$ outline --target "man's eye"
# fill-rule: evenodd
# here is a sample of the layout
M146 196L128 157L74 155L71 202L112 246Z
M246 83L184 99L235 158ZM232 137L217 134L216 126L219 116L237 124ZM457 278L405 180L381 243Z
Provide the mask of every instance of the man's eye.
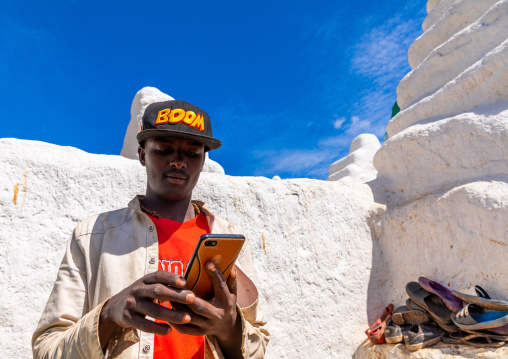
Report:
M199 156L199 153L189 152L187 152L187 154L189 157L193 157L194 158Z
M156 149L155 152L159 154L167 154L171 151L167 149Z

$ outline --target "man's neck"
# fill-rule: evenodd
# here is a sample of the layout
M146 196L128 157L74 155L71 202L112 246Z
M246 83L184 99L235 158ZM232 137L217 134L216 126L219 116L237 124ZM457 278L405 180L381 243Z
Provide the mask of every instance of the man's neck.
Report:
M185 198L180 200L169 200L159 197L154 193L147 189L145 197L141 201L142 205L150 210L157 212L162 217L170 219L174 221L182 223L195 217L195 213L194 208L191 203L191 196Z

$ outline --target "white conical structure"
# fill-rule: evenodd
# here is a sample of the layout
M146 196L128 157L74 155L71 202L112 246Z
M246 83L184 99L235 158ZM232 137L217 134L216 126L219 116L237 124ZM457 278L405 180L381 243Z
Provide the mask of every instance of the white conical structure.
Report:
M377 175L377 172L373 165L373 158L375 154L380 147L381 146L376 136L372 134L361 134L354 139L351 144L349 154L333 163L329 168L329 174L328 181L355 182L365 183L375 179Z
M134 159L138 159L138 143L136 139L136 135L140 131L142 123L142 119L145 109L152 103L164 101L175 100L172 97L162 92L156 88L147 86L137 92L132 102L131 109L131 119L128 125L124 139L124 143L120 155L127 158Z

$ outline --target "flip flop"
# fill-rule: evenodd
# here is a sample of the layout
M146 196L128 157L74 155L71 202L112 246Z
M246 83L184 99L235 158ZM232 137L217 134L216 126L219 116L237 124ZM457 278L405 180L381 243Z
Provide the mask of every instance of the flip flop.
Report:
M382 315L376 320L374 324L365 331L365 333L372 344L382 344L386 342L384 332L388 322L390 322L393 311L393 304L390 303L383 311Z
M475 338L482 336L474 332L458 331L460 332L454 333L447 333L449 334L443 336L443 340L445 337L457 340L467 340Z
M426 313L425 309L424 309L418 305L413 301L409 298L406 301L406 306L411 310L417 310L424 311Z
M472 295L465 294L457 291L451 291L455 296L461 299L465 302L478 305L484 308L497 311L504 311L508 310L508 301L490 299L487 293L487 297L476 296ZM475 289L482 288L476 285Z
M508 311L487 311L482 307L475 304L469 304L451 318L455 324L462 329L473 330L483 330L481 329L491 330L495 328L502 327L508 324Z
M503 335L508 336L508 324L504 325L499 327L486 329L489 331L495 333L499 335Z
M459 327L456 326L453 322L450 324L444 324L439 322L435 322L438 326L444 330L449 333L455 333L460 331Z
M429 317L424 310L419 307L415 310L416 309L410 309L406 306L400 306L393 312L392 319L393 322L398 325L410 324L412 325L425 323L429 321Z
M492 335L494 334L493 338L497 340L504 341L508 341L508 324L502 326L494 328L490 328L488 329L488 333ZM483 298L487 299L491 299L490 295L487 293L485 289L478 285L475 285L474 289L477 294L477 296ZM462 329L467 331L469 331L466 329Z
M498 334L488 330L477 330L461 329L462 334L463 333L467 333L472 335L486 337L490 337L496 340L501 341L508 341L508 335L504 335Z
M498 348L503 346L507 343L504 341L500 341L494 340L488 337L477 336L470 334L472 335L467 335L462 337L444 336L442 337L442 341L449 344L465 344L477 347L484 348Z
M422 308L437 322L446 325L452 324L451 315L453 314L451 310L446 307L440 297L434 294L430 293L421 287L420 283L414 282L409 282L406 286L406 291L412 301Z
M452 293L449 289L438 283L434 281L428 279L424 277L419 277L418 281L422 288L431 293L438 295L446 306L454 313L455 313L462 309L464 305L463 301L454 295Z

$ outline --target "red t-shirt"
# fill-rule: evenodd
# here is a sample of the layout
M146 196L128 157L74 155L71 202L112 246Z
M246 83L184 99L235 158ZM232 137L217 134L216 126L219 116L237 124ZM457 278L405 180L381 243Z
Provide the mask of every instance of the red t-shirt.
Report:
M196 245L201 235L209 233L208 223L204 214L200 213L197 217L183 223L176 222L166 218L155 218L150 216L156 227L157 231L159 247L159 262L158 269L168 271L183 276L194 251ZM154 335L154 359L203 359L204 355L205 345L204 336L194 336L182 334L173 329L171 333L167 335ZM171 309L170 302L162 303ZM164 321L155 320L159 323Z

